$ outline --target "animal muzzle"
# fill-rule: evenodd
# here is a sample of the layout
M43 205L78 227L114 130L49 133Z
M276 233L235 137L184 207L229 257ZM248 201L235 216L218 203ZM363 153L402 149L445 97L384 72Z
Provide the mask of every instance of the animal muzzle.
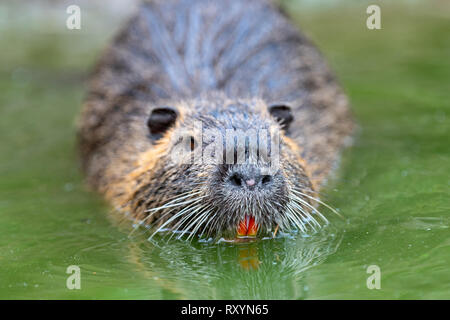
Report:
M284 177L278 172L272 175L266 175L261 172L260 168L247 164L242 165L236 165L231 167L219 177L220 184L218 189L212 189L212 194L216 196L218 209L221 213L221 218L232 223L228 227L236 232L236 236L240 238L250 238L255 237L269 226L272 225L284 208L287 199L286 184Z

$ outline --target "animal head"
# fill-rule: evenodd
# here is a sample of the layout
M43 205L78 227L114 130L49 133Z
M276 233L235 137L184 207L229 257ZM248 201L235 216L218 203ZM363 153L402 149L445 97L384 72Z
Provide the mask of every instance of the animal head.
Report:
M122 188L121 206L130 212L141 223L154 226L154 231L169 230L176 231L179 236L234 236L247 237L266 234L276 229L285 230L295 228L304 230L307 224L319 225L314 215L314 190L299 148L289 137L289 126L293 119L293 115L288 105L280 103L269 104L260 99L231 100L220 95L203 99L185 100L151 107L145 124L147 132L145 139L151 140L151 146L137 155L133 167L123 180L127 188Z

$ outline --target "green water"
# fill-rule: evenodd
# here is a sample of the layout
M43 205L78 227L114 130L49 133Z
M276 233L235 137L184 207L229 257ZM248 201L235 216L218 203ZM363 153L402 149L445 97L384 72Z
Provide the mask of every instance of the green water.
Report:
M128 237L128 230L117 226L108 214L111 209L99 197L86 189L79 171L75 148L74 124L83 96L83 79L111 32L89 32L89 22L83 31L44 32L34 25L6 29L5 24L0 24L0 143L0 298L63 299L267 298L276 299L344 299L348 298L450 299L450 234L449 229L450 185L450 7L444 0L415 5L382 3L382 30L370 31L365 28L365 6L331 6L324 9L296 7L291 13L323 51L338 75L351 100L360 129L353 146L344 153L340 169L324 194L324 199L345 215L345 220L332 219L332 224L321 232L307 237L298 236L247 244L189 244L177 241L168 244L147 242L143 236ZM77 264L81 269L81 290L66 289L66 268ZM381 271L381 289L369 290L366 285L369 265L378 265ZM11 9L8 15L9 22L21 16L21 10ZM112 20L104 22L106 29L115 29L118 24Z

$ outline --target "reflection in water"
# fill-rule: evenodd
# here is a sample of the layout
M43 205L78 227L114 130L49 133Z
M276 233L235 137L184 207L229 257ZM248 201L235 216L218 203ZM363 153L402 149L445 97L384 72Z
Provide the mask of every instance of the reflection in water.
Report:
M227 243L209 244L197 242L193 243L178 241L152 243L145 241L135 241L130 244L130 257L143 273L159 285L168 298L185 299L294 299L307 298L302 272L323 262L327 256L334 253L339 246L342 236L338 234L328 226L324 228L318 233L306 237L287 235L276 239L264 240L242 243Z

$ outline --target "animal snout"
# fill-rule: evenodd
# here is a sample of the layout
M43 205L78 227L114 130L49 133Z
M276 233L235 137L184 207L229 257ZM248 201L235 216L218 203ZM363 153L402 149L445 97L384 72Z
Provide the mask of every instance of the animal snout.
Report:
M260 170L252 169L241 169L233 171L229 176L227 183L234 187L239 188L243 188L252 190L258 188L269 188L273 180L273 176L266 174L261 174Z

